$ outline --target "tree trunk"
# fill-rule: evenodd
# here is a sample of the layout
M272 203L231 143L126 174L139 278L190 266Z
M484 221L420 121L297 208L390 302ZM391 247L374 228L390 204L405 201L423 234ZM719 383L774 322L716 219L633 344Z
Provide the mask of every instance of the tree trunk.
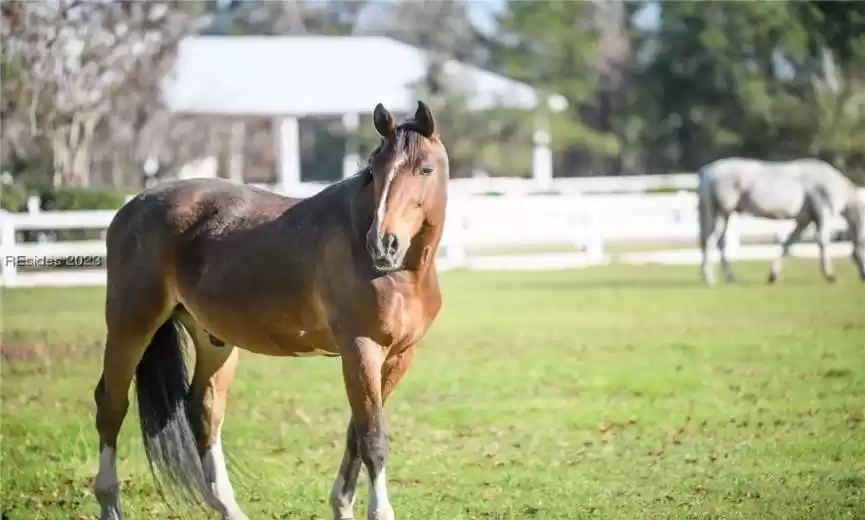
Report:
M96 126L100 118L100 114L94 113L86 116L76 115L70 124L55 131L53 142L54 166L54 185L88 186L90 182L91 157Z
M74 158L72 164L72 174L76 184L80 186L89 186L91 181L91 160L94 137L96 125L99 119L98 114L91 114L82 121L78 123L79 128L78 141L74 149Z
M53 176L53 183L56 188L66 184L67 180L68 165L70 162L70 149L68 143L68 137L71 129L67 126L56 129L52 140L54 173Z

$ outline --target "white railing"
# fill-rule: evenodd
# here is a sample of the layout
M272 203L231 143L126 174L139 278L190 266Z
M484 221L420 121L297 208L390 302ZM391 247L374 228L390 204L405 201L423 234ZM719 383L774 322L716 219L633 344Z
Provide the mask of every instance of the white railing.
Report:
M696 190L699 180L695 173L675 173L673 174L593 177L556 177L548 188L540 188L537 182L530 178L504 177L488 177L454 178L449 181L449 194L456 197L493 194L510 196L531 195L540 193L573 194L644 193L651 190L665 189L670 190ZM323 182L305 181L286 188L281 188L271 183L253 183L258 187L279 192L290 197L308 197L317 193L330 184Z
M439 265L443 268L498 269L541 269L570 268L616 262L635 263L695 263L701 260L696 246L698 230L696 195L690 191L668 194L544 195L483 197L467 195L450 197ZM105 255L105 240L20 242L16 235L22 231L50 231L87 228L106 230L116 211L86 211L40 212L31 207L31 213L0 213L0 254L3 286L61 285L97 285L106 283L104 269L48 269L26 272L17 268L16 257L44 264L68 257L73 265L88 261L81 257ZM726 238L731 259L767 259L779 254L778 243L792 230L793 222L768 220L734 215ZM512 254L477 253L479 247L519 247L525 246L555 246L569 251L555 253L516 252ZM611 243L641 243L655 250L615 253L606 250ZM802 243L794 247L792 255L817 256L815 244ZM850 255L850 243L832 243L830 252L833 256ZM844 230L844 223L838 219L832 226ZM745 244L761 240L765 246ZM865 201L865 188L859 192Z
M699 181L697 173L674 173L676 174L617 176L575 177L562 177L553 179L550 190L562 194L592 194L637 193L660 189L683 190L695 190ZM449 192L458 195L468 195L488 193L499 193L509 195L524 195L538 192L538 185L533 179L525 178L491 177L453 178L449 185Z
M16 213L0 212L0 267L2 271L2 285L7 286L37 286L100 285L105 283L105 269L63 269L51 267L59 262L88 267L102 264L106 251L104 233L117 211L112 210L64 211L40 212L32 210L27 213ZM83 240L19 242L17 234L21 231L57 231L72 229L97 229L103 231L101 240ZM28 264L40 270L29 272L19 272L19 268Z

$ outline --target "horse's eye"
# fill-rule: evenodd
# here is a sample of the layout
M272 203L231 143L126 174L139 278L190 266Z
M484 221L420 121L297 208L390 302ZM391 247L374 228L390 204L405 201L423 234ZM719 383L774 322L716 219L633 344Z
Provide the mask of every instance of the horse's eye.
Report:
M425 175L426 176L431 174L434 170L434 166L432 165L425 165L421 167L420 171L421 175Z

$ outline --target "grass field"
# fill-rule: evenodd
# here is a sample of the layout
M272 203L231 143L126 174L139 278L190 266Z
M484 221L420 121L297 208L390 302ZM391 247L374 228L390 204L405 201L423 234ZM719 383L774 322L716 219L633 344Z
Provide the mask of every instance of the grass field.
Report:
M390 489L398 520L517 519L741 519L865 519L865 289L846 262L839 262L839 284L823 284L814 261L790 261L779 286L763 285L767 263L736 264L743 284L705 289L694 267L609 267L580 271L533 273L447 273L443 276L444 310L407 376L387 407L391 438ZM97 463L92 397L100 360L102 289L7 290L3 293L2 448L2 509L9 520L94 518L99 513L89 488ZM330 519L327 497L341 454L347 411L338 362L332 359L279 359L244 355L232 393L224 438L235 465L230 466L241 504L252 519ZM119 461L127 519L204 518L203 513L173 513L159 501L146 468L134 404L121 433ZM359 488L358 519L365 518L366 479Z

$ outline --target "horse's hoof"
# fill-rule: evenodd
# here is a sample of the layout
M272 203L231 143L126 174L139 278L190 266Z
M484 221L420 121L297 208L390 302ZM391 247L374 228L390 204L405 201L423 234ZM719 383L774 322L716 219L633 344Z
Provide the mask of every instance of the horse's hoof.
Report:
M100 515L100 520L124 520L124 515L121 508L117 505L112 507L102 507Z
M769 284L773 284L777 282L778 280L778 276L774 271L770 271L767 281Z
M116 490L109 492L94 491L100 506L100 520L124 520L124 514L121 506L119 497Z
M826 281L829 283L835 283L837 280L836 276L832 275L826 277Z

